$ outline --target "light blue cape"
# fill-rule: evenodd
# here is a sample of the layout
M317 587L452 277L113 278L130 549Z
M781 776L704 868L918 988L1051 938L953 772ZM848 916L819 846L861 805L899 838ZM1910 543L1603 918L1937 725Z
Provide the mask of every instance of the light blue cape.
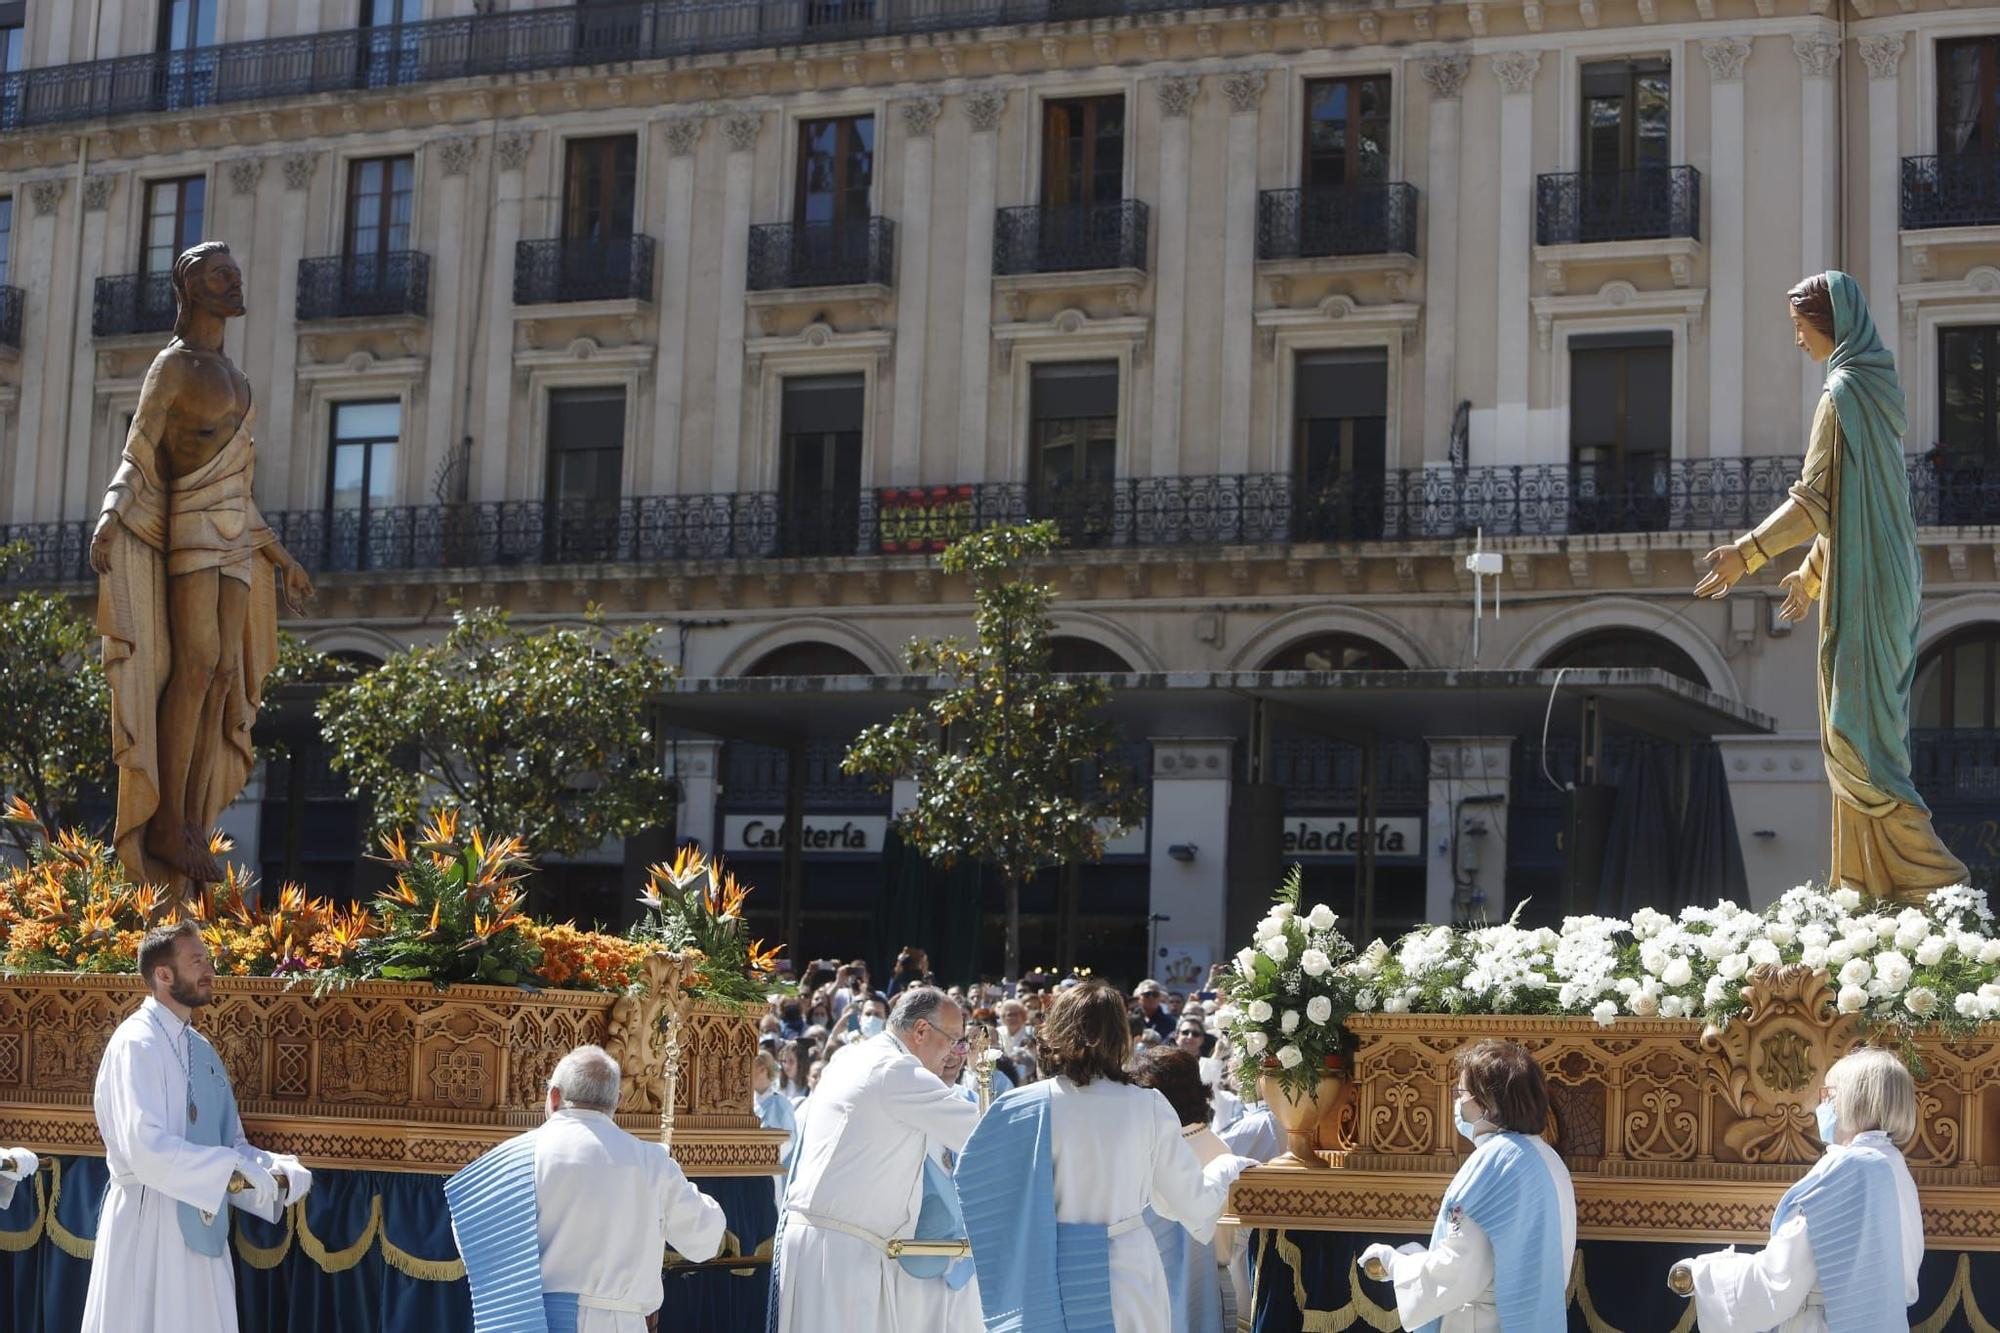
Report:
M454 1174L443 1187L471 1292L474 1333L574 1333L577 1323L577 1293L545 1293L542 1288L535 1179L535 1141L531 1132L506 1141Z
M1566 1328L1565 1300L1568 1276L1564 1266L1558 1190L1542 1155L1525 1136L1509 1131L1486 1136L1461 1168L1443 1197L1431 1237L1433 1246L1447 1235L1455 1212L1460 1210L1486 1233L1493 1250L1494 1296L1503 1333L1545 1333ZM1417 1333L1439 1333L1441 1320L1432 1320Z
M1782 1198L1772 1221L1773 1236L1792 1216L1804 1214L1830 1333L1871 1333L1907 1327L1900 1207L1893 1164L1874 1152L1830 1149L1830 1164L1800 1180Z

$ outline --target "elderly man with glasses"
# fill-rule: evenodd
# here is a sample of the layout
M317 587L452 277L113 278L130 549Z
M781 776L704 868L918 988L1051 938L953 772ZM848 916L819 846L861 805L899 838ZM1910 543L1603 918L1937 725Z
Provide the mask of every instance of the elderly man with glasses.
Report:
M963 1056L968 1046L965 1011L944 992L926 985L900 990L885 1031L843 1049L839 1059L827 1065L804 1118L775 1253L774 1324L777 1333L818 1333L831 1317L841 1328L934 1333L939 1302L936 1283L964 1285L970 1276L970 1261L902 1256L902 1241L964 1235L950 1178L929 1154L931 1144L959 1153L978 1119L978 1108L941 1079L948 1055Z

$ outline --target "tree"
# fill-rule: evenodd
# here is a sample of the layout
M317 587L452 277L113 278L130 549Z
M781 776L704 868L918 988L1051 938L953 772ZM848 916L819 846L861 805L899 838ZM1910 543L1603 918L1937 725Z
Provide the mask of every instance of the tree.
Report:
M910 671L944 677L949 687L927 703L859 734L843 762L845 772L873 775L884 788L905 774L917 781L917 804L897 818L902 837L946 868L962 855L987 864L1002 878L1006 897L1005 971L1019 977L1021 883L1040 869L1103 856L1105 840L1144 816L1144 794L1129 784L1129 775L1105 765L1117 735L1099 713L1109 693L1101 681L1054 676L1049 669L1053 589L1026 576L1029 562L1050 556L1061 543L1054 523L1045 521L981 531L955 542L940 558L945 573L966 576L974 589L976 645L956 638L911 641L906 653Z
M66 596L26 590L0 604L0 795L19 795L49 830L73 821L76 800L106 783L112 773L108 691L99 660L99 639L92 624L73 610ZM8 838L25 856L33 841L24 825L8 824ZM25 554L25 543L0 548L0 574Z
M656 825L670 808L671 784L662 771L650 716L673 670L650 651L653 629L640 627L612 636L593 607L585 630L553 628L532 632L515 628L506 613L495 609L460 611L444 640L392 654L380 667L328 692L317 707L332 766L348 779L352 796L370 802L375 832L414 826L435 812L460 812L474 825L498 835L516 835L535 852L568 856Z

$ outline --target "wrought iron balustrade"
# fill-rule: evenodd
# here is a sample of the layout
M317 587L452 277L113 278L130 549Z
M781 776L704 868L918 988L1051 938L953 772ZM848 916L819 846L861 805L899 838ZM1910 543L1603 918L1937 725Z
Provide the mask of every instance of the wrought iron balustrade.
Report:
M1671 238L1700 239L1700 172L1690 165L1636 168L1610 172L1543 174L1537 181L1537 243L1544 246Z
M306 259L299 262L296 316L299 321L375 316L426 315L428 310L429 256L420 252L402 251L385 254L363 254Z
M647 235L603 239L561 238L546 240L524 240L517 243L514 276L514 302L519 305L622 299L651 300L653 276L653 240Z
M97 278L95 286L92 322L93 337L101 337L168 332L174 327L176 306L170 278L167 274L139 274Z
M1964 153L1902 158L1901 199L1901 224L1904 229L1916 230L1949 227L2000 225L2000 153Z
M1258 259L1269 260L1384 254L1417 254L1417 189L1400 181L1308 189L1271 190L1260 192L1258 219Z
M749 239L747 289L762 291L870 284L892 285L894 272L893 255L894 224L890 219L878 217L844 223L772 224L752 226Z
M25 302L24 292L20 288L0 285L0 346L18 349L22 346L22 330Z
M2000 799L2000 729L1963 728L1955 729L1913 729L1911 736L1912 777L1919 789L1934 805L1973 800L1989 809Z
M994 241L994 272L999 276L1118 269L1147 269L1150 209L1142 201L1128 200L1117 203L1098 205L1063 204L1005 208L998 211Z

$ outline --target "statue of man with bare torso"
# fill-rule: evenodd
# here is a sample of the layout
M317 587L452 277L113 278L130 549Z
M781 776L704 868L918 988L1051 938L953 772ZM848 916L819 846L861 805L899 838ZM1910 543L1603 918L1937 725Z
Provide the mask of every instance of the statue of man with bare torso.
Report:
M89 553L100 580L98 623L112 696L113 748L119 783L114 843L127 874L137 881L169 884L179 893L223 878L208 837L221 812L240 792L254 761L250 740L265 676L277 660L275 583L296 614L313 594L311 580L265 523L254 502L254 410L248 381L221 351L225 319L244 315L241 272L225 244L205 241L179 255L171 274L178 307L174 335L147 372L118 470L106 494Z

